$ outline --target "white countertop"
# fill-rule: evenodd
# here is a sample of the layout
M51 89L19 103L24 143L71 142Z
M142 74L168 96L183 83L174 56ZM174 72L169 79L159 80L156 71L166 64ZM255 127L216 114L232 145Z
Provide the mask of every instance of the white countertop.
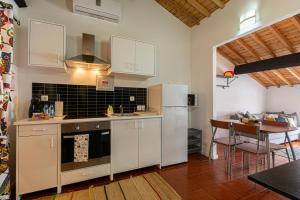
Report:
M50 124L62 124L73 123L88 122L103 121L122 120L130 120L139 119L156 118L160 118L164 116L160 115L135 115L133 116L113 116L107 117L93 118L73 119L68 119L64 120L63 117L58 117L52 118L48 120L40 120L34 121L30 119L26 119L17 121L13 124L17 126L27 125L31 125Z

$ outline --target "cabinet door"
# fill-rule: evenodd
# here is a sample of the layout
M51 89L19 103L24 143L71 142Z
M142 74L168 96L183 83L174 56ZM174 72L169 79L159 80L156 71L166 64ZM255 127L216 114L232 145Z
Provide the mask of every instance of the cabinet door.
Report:
M121 120L119 121L112 121L112 131L111 135L112 141L111 140L112 148L111 146L112 167L113 173L123 172L139 168L138 167L138 121L134 120Z
M139 125L139 168L143 167L155 165L161 163L161 118L154 118L152 119L146 119L140 120Z
M129 73L134 73L135 61L135 42L136 41L118 37L112 37L112 41L111 54L112 54L111 58L112 68L112 72Z
M146 43L137 41L136 44L136 63L135 70L136 74L146 75L151 76L155 76L156 71L155 70L155 46L151 44Z
M28 62L30 66L34 66L62 68L64 67L64 56L65 46L64 48L65 40L65 30L64 26L50 23L33 20L31 19L29 29L29 62Z
M41 136L19 137L18 140L18 183L19 189L18 193L21 194L42 190L58 186L57 185L57 166L58 162L57 139L57 135L39 135Z

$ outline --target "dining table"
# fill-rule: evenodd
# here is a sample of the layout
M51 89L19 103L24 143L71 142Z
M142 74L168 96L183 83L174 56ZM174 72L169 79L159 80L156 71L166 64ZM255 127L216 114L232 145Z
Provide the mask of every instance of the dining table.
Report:
M269 125L261 123L257 123L253 125L256 125L260 127L260 131L263 135L266 143L267 155L268 159L267 160L267 168L270 169L271 167L271 157L270 140L269 138L270 134L276 134L285 133L285 136L288 142L292 154L293 160L296 160L296 157L294 149L288 133L292 131L298 130L298 128L294 127L289 127L277 126ZM223 120L218 120L221 121L227 122L231 123L233 123L246 124L239 120L225 119Z
M278 193L290 199L293 199L300 200L300 160L297 160L297 161L278 166L261 172L249 175L248 178L250 180L257 184L261 185L268 189Z

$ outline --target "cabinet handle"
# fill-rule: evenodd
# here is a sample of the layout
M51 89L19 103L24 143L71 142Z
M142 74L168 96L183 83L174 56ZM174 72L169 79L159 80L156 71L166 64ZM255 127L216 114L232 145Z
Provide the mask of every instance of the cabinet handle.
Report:
M33 128L32 131L46 131L48 129L44 128Z
M60 62L60 56L61 55L57 54L57 64L61 63Z
M54 148L54 139L52 135L51 140L51 142L50 147L53 148Z
M143 129L144 128L144 124L142 119L140 122L140 128Z

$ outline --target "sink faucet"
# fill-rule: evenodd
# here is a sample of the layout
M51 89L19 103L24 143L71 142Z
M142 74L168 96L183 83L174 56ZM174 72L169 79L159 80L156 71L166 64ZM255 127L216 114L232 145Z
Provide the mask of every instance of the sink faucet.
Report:
M120 112L123 116L124 110L124 109L122 105L120 105L119 109L120 107Z

